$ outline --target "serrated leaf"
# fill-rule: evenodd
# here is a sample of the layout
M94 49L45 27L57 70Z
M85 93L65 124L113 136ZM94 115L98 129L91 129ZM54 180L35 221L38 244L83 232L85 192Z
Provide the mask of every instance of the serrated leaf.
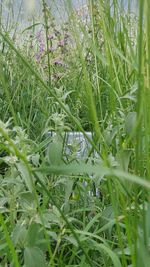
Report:
M106 168L104 168L102 164L96 165L95 166L91 164L81 163L76 163L64 164L65 163L58 165L46 166L42 168L36 169L37 171L39 170L44 173L53 173L57 175L81 175L85 174L90 175L94 174L94 173L102 176L103 177L106 172Z
M128 181L132 183L134 183L146 188L146 189L150 189L150 182L146 180L142 177L136 176L138 175L131 174L128 172L123 171L118 169L113 168L109 168L105 167L102 165L93 165L84 163L82 164L77 163L73 163L71 164L67 164L69 165L63 164L59 165L45 166L41 168L35 168L34 171L44 173L50 174L53 173L57 175L69 175L67 176L74 175L84 175L82 174L94 175L92 174L101 175L103 178L106 174L106 176L113 176L118 178L119 180L124 181Z

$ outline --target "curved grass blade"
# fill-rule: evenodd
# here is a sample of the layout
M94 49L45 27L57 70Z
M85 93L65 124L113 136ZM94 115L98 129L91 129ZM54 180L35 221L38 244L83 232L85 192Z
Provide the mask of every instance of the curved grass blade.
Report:
M9 249L12 255L13 260L16 267L20 267L19 260L18 262L18 257L13 244L8 232L7 227L4 221L2 214L0 214L0 223L2 226L4 232L5 238L7 242Z
M109 178L110 177L116 177L120 180L123 181L125 180L143 187L147 189L148 191L150 188L150 182L146 180L142 177L117 169L110 168L104 167L102 164L101 166L97 165L93 166L92 164L81 163L73 163L68 165L64 164L60 165L44 166L40 168L34 168L33 171L38 172L42 172L47 174L66 175L70 176L71 175L81 175L86 174L90 176L91 175L95 174L100 176L103 177L105 176Z

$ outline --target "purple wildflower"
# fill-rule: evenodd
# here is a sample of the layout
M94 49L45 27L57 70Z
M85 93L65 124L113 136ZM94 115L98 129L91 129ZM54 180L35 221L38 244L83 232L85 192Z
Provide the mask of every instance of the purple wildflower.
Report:
M54 35L49 35L48 38L48 40L53 40L54 39Z
M45 50L45 46L44 43L40 43L40 51L42 54Z
M41 31L39 31L38 33L37 31L36 38L39 40L41 40Z
M55 59L53 63L56 65L62 66L63 64L63 62L59 59Z
M52 46L53 47L49 47L49 52L51 52L51 53L55 51L56 49L56 48Z
M60 40L58 44L59 47L63 47L65 45L65 41L64 40Z
M39 53L38 52L35 56L37 62L39 62L41 59L41 54Z

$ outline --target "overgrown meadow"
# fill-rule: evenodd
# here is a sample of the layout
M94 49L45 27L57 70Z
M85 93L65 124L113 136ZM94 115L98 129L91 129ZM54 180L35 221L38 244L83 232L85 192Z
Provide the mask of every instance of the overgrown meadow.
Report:
M41 1L41 16L33 16L26 26L19 27L19 16L21 16L21 4L17 17L17 21L13 24L13 1L1 1L0 8L1 19L0 30L0 267L49 267L150 267L150 124L150 0L137 0L135 9L131 8L133 1L127 0L124 6L123 1L107 0L88 1L87 5L75 10L69 0L65 2L66 17L58 22L45 0ZM76 157L79 148L75 141L70 146L68 155L64 148L64 137L67 132L82 132L90 147L87 157ZM88 136L87 132L92 132L92 139Z

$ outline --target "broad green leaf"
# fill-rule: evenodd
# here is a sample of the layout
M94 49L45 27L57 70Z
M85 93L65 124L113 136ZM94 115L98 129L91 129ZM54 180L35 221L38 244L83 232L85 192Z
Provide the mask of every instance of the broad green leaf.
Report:
M146 218L145 225L146 223L145 228L147 240L147 244L148 243L148 241L150 246L150 204L149 202L147 207L146 214Z
M141 237L143 238L139 238L137 256L137 267L148 267L150 262L150 257L148 249L145 245L144 243L143 236Z
M53 140L49 145L47 150L48 162L51 164L60 164L62 162L62 158L63 144L61 137L56 135Z
M81 258L80 267L89 267L91 266L87 263L86 262L86 258L84 254L82 257L81 255Z
M115 218L113 207L112 205L110 205L106 206L106 207L101 213L102 222L104 226L109 222L111 221L109 220L114 220Z
M109 145L110 146L111 145L113 140L119 131L122 126L118 125L116 126L112 129L110 129L112 130L106 129L104 133L105 139L105 140L108 146Z
M124 128L125 126L125 130L128 136L129 135L133 132L133 131L136 125L136 123L137 113L135 112L132 112L128 113L128 114L125 120L125 124Z
M37 247L26 247L24 251L24 257L25 267L46 267L45 256L43 252Z
M26 210L27 208L27 210L36 209L37 205L36 200L34 194L28 191L26 192L22 192L19 196L19 200L20 204L22 207L22 208Z
M52 231L48 231L47 229L47 234L53 239L56 241L58 240L58 236L57 236L56 232Z
M25 226L20 224L21 225L16 225L12 233L12 238L13 242L15 245L19 245L21 247L25 247L27 234L27 230Z
M20 172L21 176L30 192L34 191L33 190L33 185L32 176L30 172L28 170L25 164L24 163L20 161L20 162L16 164L17 166L18 171Z
M29 247L33 247L37 245L38 243L39 236L41 238L40 234L40 230L41 228L40 224L32 223L29 227L27 235L27 246Z
M129 165L130 159L132 152L131 150L126 150L128 149L120 151L119 151L117 155L117 159L121 169L125 171L128 171L128 167Z

